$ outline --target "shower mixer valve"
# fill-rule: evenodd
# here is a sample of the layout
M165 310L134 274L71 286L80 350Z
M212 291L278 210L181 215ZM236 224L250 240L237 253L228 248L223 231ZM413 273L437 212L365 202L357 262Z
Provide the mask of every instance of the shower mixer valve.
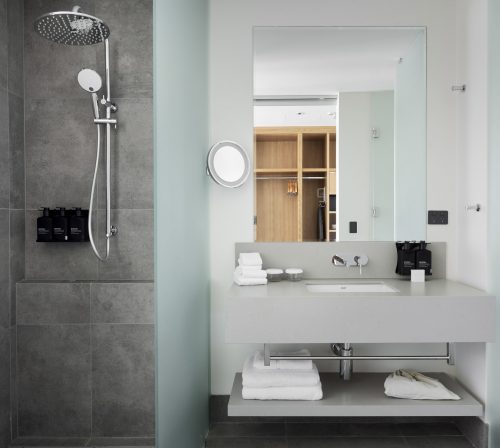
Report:
M102 99L101 97L100 103L106 107L109 107L111 111L111 112L116 113L118 109L115 103L110 102L106 100L105 96L103 95Z

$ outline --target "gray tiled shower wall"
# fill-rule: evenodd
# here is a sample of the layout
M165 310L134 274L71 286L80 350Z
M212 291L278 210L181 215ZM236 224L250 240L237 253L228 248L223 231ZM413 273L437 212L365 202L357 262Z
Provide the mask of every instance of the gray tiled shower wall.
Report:
M77 47L54 44L36 35L33 30L34 18L49 11L72 9L76 2L65 0L0 0L0 40L0 247L10 249L10 256L0 256L0 446L6 446L6 442L11 436L151 436L154 432L154 383L152 286L153 272L153 143L152 80L152 0L79 0L82 11L102 18L110 27L112 100L118 105L118 129L112 136L112 222L120 233L111 241L111 257L106 264L98 262L88 244L37 244L35 225L39 207L88 207L96 148L96 135L89 94L78 87L77 74L83 68L92 68L104 76L104 45ZM103 169L98 176L96 223L98 243L102 251L105 201ZM15 282L19 284L17 301L15 294Z
M11 365L11 335L15 335L15 283L24 277L24 199L25 195L24 188L25 181L24 164L24 106L23 71L23 2L16 0L0 0L0 252L0 446L6 446L11 437L10 414L11 400L16 399L10 387L11 377L15 371L15 364Z
M112 134L112 224L118 226L118 235L111 240L111 255L108 262L100 263L93 254L89 244L37 244L35 224L39 206L88 207L96 150L96 131L92 115L90 95L81 89L77 81L77 73L84 68L93 68L104 78L104 45L70 46L53 43L37 35L33 29L33 21L41 14L56 10L71 10L75 3L69 0L25 0L24 31L26 142L26 278L41 280L153 280L153 123L152 100L152 0L79 0L82 11L100 17L110 27L111 71L111 96L117 107L118 129ZM101 250L104 246L105 173L101 168L98 179L96 232Z
M18 437L152 437L154 433L154 305L152 282L42 282L26 281L17 284L17 347Z

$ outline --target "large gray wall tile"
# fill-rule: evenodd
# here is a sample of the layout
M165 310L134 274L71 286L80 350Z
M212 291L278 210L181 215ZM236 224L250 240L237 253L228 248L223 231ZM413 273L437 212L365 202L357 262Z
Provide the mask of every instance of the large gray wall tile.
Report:
M27 197L26 208L37 209L42 206L56 207L61 206L69 208L77 206L86 207L89 202L94 165L97 139L95 126L92 121L90 98L80 99L62 99L60 94L57 99L27 100L26 107L26 124L25 145L27 188Z
M111 31L110 40L111 58L112 96L116 98L121 97L130 98L147 96L152 97L153 84L152 21L153 16L152 12L153 0L99 0L95 6L96 15L106 22ZM98 48L98 58L103 59L102 48Z
M17 282L25 278L25 214L24 210L10 210L10 290L11 312L11 325L15 325L16 321L16 282Z
M96 69L96 46L73 46L54 43L36 34L34 30L34 20L41 15L53 11L67 11L72 9L75 3L69 0L26 0L24 5L25 11L24 43L25 65L25 94L27 98L88 98L88 93L82 90L77 81L77 73L84 68L91 68ZM92 14L94 10L94 0L79 0L78 5L82 7L82 12ZM67 111L61 108L58 122L58 126ZM90 108L86 111L90 114ZM63 130L64 126L59 127Z
M90 323L90 283L35 283L28 282L17 284L17 324L78 323Z
M7 88L8 72L8 38L7 15L7 0L0 0L0 87Z
M24 92L23 52L23 48L24 38L23 34L24 24L24 4L23 0L7 0L8 34L8 90L13 93L19 96L23 96Z
M154 325L132 325L120 324L114 325L100 324L92 326L92 339L93 355L92 359L93 375L93 434L97 436L145 436L154 434L155 387L154 382Z
M91 297L92 323L154 323L154 287L153 283L130 283L95 283L91 285Z
M9 208L10 192L10 181L9 158L9 109L8 94L6 89L0 86L0 208ZM0 61L0 66L1 65L1 58ZM0 0L1 5L2 0Z
M1 250L0 254L0 328L7 329L10 327L10 300L9 277L9 255L9 209L0 209L0 246Z
M23 98L9 92L9 135L10 191L10 208L19 209L24 209L25 205L25 176L24 143L24 103Z
M10 404L11 426L11 438L13 439L17 438L18 434L17 421L18 421L17 406L18 399L17 394L17 326L12 326L10 330Z
M25 326L20 325L18 329L17 351L18 355L19 436L85 436L90 434L91 419L90 362L90 333L88 325L71 325Z
M10 330L5 328L0 327L0 360L3 360L0 363L0 446L6 446L10 440L10 361Z
M112 133L112 209L152 209L154 205L153 188L154 167L153 156L153 110L152 99L117 99L116 102L119 109L117 115L119 122L118 131ZM101 181L99 187L99 208L105 209L105 196L104 177L100 177Z
M154 276L153 269L153 249L154 245L153 236L153 210L112 210L112 224L116 225L118 229L118 234L111 239L111 254L109 260L105 263L99 263L99 278L107 280L152 280ZM104 218L104 213L100 211L99 215L101 224ZM101 243L103 238L102 231L100 235Z
M40 216L40 212L36 210L28 210L26 213L26 278L32 280L88 280L97 278L97 260L94 255L89 243L36 243L36 218Z

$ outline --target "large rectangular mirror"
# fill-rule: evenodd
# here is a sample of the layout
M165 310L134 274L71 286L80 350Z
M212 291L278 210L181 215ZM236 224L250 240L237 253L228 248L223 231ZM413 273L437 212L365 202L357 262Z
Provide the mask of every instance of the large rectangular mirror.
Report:
M426 28L415 27L255 27L254 32L254 132L255 241L363 241L426 240Z

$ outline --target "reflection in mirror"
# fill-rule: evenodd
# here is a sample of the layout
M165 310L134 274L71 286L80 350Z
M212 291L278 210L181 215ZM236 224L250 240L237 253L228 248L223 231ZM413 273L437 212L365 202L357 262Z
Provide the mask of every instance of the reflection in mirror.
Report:
M254 169L255 191L255 237L257 241L316 241L419 240L426 238L426 44L425 29L416 27L259 27L254 29L254 112L255 152Z
M249 164L249 159L247 153L241 146L236 143L228 141L223 141L215 144L209 151L207 162L207 171L214 181L220 185L226 187L233 188L241 186L247 180L250 171Z

